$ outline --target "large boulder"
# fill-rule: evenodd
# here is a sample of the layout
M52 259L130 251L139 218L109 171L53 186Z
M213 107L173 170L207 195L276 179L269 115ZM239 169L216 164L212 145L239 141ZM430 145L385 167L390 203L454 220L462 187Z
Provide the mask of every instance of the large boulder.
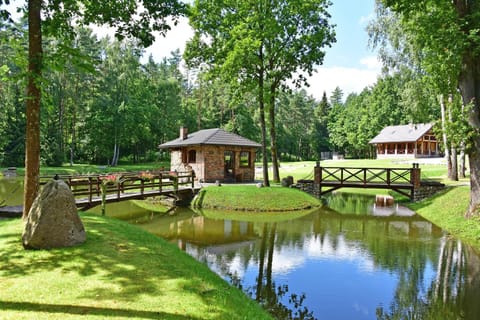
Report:
M29 212L28 219L22 237L23 246L27 249L46 249L66 247L77 245L83 243L86 239L86 233L82 222L78 214L74 197L68 185L64 182L60 180L52 180L45 185L40 193L35 200Z

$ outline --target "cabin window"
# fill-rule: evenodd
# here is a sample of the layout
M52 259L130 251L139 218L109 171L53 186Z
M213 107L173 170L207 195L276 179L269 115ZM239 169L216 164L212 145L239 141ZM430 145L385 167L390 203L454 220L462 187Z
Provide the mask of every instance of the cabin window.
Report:
M188 153L188 163L196 163L196 150L190 150Z
M246 151L241 151L240 154L240 167L250 167L250 152Z
M188 157L187 159L188 155L187 151L184 147L181 151L182 164L183 163L188 163Z

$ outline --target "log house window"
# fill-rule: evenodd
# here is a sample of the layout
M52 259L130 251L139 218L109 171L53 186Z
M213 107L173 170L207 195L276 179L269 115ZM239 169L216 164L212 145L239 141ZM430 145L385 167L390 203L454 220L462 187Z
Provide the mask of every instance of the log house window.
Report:
M183 163L188 163L188 155L186 147L185 149L184 147L181 151L182 164Z
M188 163L196 163L196 150L190 150L188 153Z
M241 151L240 154L240 167L245 167L243 168L250 167L250 152L246 151Z

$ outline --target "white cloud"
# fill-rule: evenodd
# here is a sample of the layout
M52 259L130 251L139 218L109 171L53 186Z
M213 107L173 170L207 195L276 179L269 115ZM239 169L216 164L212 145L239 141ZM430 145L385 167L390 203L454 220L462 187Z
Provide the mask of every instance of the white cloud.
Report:
M382 65L380 60L376 57L378 56L367 56L369 57L365 57L360 60L360 64L366 66L368 69L379 70L377 71L381 70Z
M306 91L320 101L324 91L325 91L329 97L331 93L337 86L343 91L345 99L350 93L359 93L366 87L373 85L377 80L377 78L380 73L380 68L373 68L373 64L369 64L367 68L352 68L336 66L332 67L321 67L317 69L317 73L313 74L309 79L310 87L306 88Z
M146 62L151 54L156 62L161 62L164 57L170 57L172 51L179 49L181 54L183 53L186 43L193 35L193 29L189 26L187 18L183 17L178 20L177 25L173 25L173 22L170 23L171 27L171 30L167 31L165 36L160 35L158 32L154 33L155 37L155 41L150 47L146 48L142 62ZM114 29L104 26L91 25L90 27L99 39L108 36L112 39L114 36Z
M155 61L159 62L165 57L169 57L171 52L179 48L181 55L185 48L185 44L193 35L193 30L188 23L188 18L181 18L176 26L172 25L172 29L166 33L166 36L164 37L156 33L156 40L153 45L146 49L144 57L147 58L151 54Z

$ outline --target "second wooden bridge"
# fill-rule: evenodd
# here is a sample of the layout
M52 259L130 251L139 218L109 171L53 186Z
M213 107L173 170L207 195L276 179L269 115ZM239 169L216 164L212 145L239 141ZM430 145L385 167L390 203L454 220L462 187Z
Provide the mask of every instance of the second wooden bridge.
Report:
M323 167L317 162L314 172L314 180L299 180L297 184L308 183L313 184L313 193L319 196L329 193L341 188L360 188L383 189L391 189L414 200L415 192L420 186L421 181L420 174L420 169L418 163L409 168L365 168L343 167Z

